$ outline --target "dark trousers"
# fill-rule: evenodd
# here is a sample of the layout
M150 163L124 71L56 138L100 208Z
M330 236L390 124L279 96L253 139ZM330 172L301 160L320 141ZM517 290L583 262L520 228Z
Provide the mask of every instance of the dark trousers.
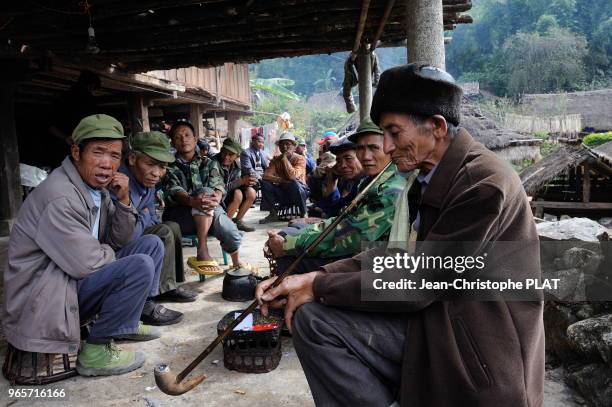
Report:
M316 204L323 198L322 191L322 186L324 177L318 178L320 177L308 176L307 183L310 190L310 198L312 203Z
M145 235L137 239L133 240L116 253L117 260L92 273L77 283L80 319L85 320L98 315L89 334L89 338L107 338L136 332L138 324L146 298L157 295L160 271L164 254L163 244L157 236Z
M159 288L159 293L162 294L177 288L177 282L184 282L184 272L183 254L181 241L182 237L179 225L174 222L168 221L160 224L150 226L145 229L143 234L149 234L158 236L161 240L164 246L164 257L160 273Z
M342 259L340 258L331 258L309 257L305 257L298 265L296 270L293 274L302 274L318 270L322 266L327 264ZM277 266L277 274L279 275L284 274L289 267L297 258L297 256L290 255L276 258Z
M303 183L295 180L288 183L277 185L265 180L262 183L262 190L261 211L270 211L276 208L277 204L281 206L287 206L294 205L299 206L302 214L306 214L306 204L309 194L309 188Z
M400 386L403 350L407 323L405 314L382 313L349 311L314 303L306 303L299 308L293 318L293 342L317 406L352 406L389 407L397 398L397 391ZM414 349L416 353L422 350Z

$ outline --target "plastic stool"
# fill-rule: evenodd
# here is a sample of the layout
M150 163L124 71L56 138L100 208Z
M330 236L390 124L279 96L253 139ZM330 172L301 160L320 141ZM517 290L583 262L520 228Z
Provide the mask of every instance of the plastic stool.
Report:
M183 235L183 239L190 241L190 243L193 247L197 247L199 243L199 241L197 235ZM223 259L224 265L228 265L229 263L228 258L228 254L222 249L221 248ZM205 276L200 274L199 275L199 281L201 282L205 281Z

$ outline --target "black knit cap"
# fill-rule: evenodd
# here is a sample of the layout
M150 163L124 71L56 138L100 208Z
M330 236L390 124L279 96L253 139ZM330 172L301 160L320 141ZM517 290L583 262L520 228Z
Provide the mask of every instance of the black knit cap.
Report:
M329 147L329 151L333 154L336 155L344 151L357 149L357 144L349 140L348 137L343 137L331 143Z
M374 95L370 115L375 125L379 125L382 112L402 112L424 116L441 115L450 123L458 125L460 121L460 107L462 95L462 90L455 82L454 78L446 72L436 67L423 63L417 62L392 68L383 72L380 78L378 86Z

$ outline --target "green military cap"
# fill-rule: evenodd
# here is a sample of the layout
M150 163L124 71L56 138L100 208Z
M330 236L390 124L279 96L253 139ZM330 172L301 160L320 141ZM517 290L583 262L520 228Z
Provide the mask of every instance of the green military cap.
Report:
M176 151L171 147L169 139L165 134L158 131L152 131L150 132L139 132L131 137L130 144L132 151L143 153L158 161L166 163L171 163L175 161L174 151Z
M240 144L236 141L228 137L224 141L221 149L225 149L230 152L235 154L239 154L242 152L242 148Z
M109 115L101 114L96 114L85 117L81 120L72 133L72 139L75 144L78 144L87 139L97 138L110 139L121 139L125 138L122 125L119 121Z
M370 119L366 117L361 123L355 132L349 135L348 138L351 141L356 143L360 135L368 133L372 133L376 134L383 135L383 131Z
M306 142L304 138L302 137L297 136L296 139L296 140L299 146L300 145L306 145Z

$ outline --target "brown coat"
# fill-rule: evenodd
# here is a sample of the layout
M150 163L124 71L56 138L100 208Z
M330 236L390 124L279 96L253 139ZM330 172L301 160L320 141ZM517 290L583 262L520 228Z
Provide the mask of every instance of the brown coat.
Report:
M8 342L14 346L25 351L50 353L73 353L78 349L80 336L77 288L77 281L115 260L115 251L131 239L136 218L134 208L119 203L113 204L106 189L102 191L99 228L99 239L91 235L97 209L81 177L70 159L66 158L58 168L28 196L20 210L9 239L8 262L4 269L4 329Z
M402 406L441 407L445 406L496 407L537 407L543 404L544 352L543 305L539 302L418 301L392 302L361 302L360 262L358 257L341 260L323 267L326 274L316 277L313 291L317 301L326 305L360 310L405 312L408 322L402 372L400 401ZM537 241L538 237L530 208L519 178L511 167L461 129L438 165L418 207L420 184L415 182L409 194L412 200L411 217L415 216L417 205L421 215L417 241L481 242L504 241ZM513 267L523 267L528 270L538 270L539 256L518 256ZM540 277L534 271L530 277Z

